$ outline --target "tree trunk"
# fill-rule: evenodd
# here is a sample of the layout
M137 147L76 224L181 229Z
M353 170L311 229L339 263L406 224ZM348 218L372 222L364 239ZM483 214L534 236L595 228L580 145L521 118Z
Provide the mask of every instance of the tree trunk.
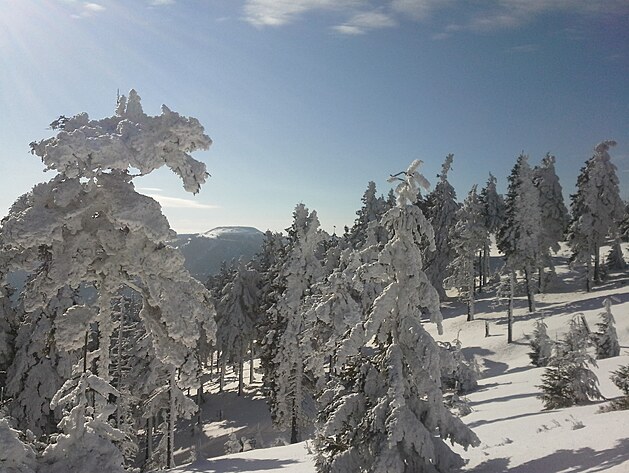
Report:
M253 339L252 339L249 344L250 355L249 360L249 385L253 384L254 380L254 344Z
M299 441L298 429L297 424L297 418L295 406L295 400L293 400L292 418L291 421L291 438L290 443L293 444L298 443Z
M478 293L481 293L483 288L483 254L482 250L479 250L478 259L478 270L479 278L478 289Z
M526 283L529 312L531 313L535 312L535 303L533 290L532 285L530 279L530 270L527 266L524 271Z
M467 321L469 322L474 320L474 301L475 293L474 289L475 285L475 275L473 269L469 274L470 279L468 284L470 285L470 289L468 295L468 300Z
M214 351L212 348L209 355L210 375L212 377L214 373Z
M175 466L174 461L174 440L175 420L176 416L175 409L175 396L173 392L176 383L175 376L175 368L171 366L171 374L169 384L170 384L169 391L168 433L167 446L167 469L171 469Z
M243 387L244 383L244 359L245 355L244 350L244 346L241 342L241 346L240 348L238 364L239 368L238 389L238 396L242 396Z
M543 267L539 265L538 270L538 292L542 294L545 290L544 285L544 274Z
M508 317L508 343L513 343L513 332L512 328L513 324L514 300L515 284L515 271L511 270L510 273L510 290L509 294Z
M226 362L225 361L224 356L221 356L220 366L219 381L219 392L223 392L225 379Z
M600 278L600 254L599 245L595 243L594 248L594 282L599 283L600 283L601 279Z
M591 260L591 255L588 255L587 259L586 268L586 292L590 292L592 288L591 287L591 265L592 267Z
M151 460L153 455L153 416L150 414L147 420L146 437L147 446L146 455L146 461L147 465Z

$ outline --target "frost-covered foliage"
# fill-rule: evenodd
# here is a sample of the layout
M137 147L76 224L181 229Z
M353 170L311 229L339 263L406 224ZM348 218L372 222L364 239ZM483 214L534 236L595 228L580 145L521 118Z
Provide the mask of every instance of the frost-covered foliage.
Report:
M615 141L608 140L600 143L595 147L594 154L586 163L577 179L577 192L571 196L571 210L572 218L568 232L568 240L573 253L573 259L580 262L585 262L587 267L586 282L587 291L591 289L592 280L596 281L600 280L599 255L599 249L608 236L617 237L618 229L617 225L623 216L624 204L620 198L616 169L608 152L610 148L616 145ZM594 267L592 272L592 262Z
M444 389L452 390L457 394L463 394L468 393L478 388L479 370L474 358L470 361L465 358L461 349L462 347L460 340L457 338L451 343L445 342L438 342L441 349L441 360L442 370L441 381Z
M551 360L553 347L553 342L547 332L547 326L543 319L537 319L534 330L531 336L527 336L531 348L531 352L529 352L529 356L533 365L540 367L547 366Z
M562 188L555 170L555 156L548 154L542 159L541 165L534 167L534 182L539 192L539 199L540 215L542 224L539 239L540 266L550 267L551 271L554 272L550 255L551 251L555 253L559 250L559 241L563 240L565 231L569 222L568 211L564 203ZM543 277L539 284L543 290Z
M0 385L6 385L6 381L5 377L6 371L13 358L15 349L14 342L17 324L15 310L11 303L10 299L12 291L8 286L0 287Z
M474 320L475 280L476 273L475 269L476 255L486 244L488 237L482 213L482 204L479 199L474 185L465 200L462 207L456 214L456 222L451 243L454 250L455 256L448 268L451 275L446 281L446 286L458 289L460 296L468 303L468 321Z
M539 259L539 244L541 228L541 217L539 203L539 193L533 182L533 172L528 163L528 156L522 154L518 158L509 178L509 185L505 205L505 219L497 235L497 245L504 255L508 266L513 271L522 270L525 275L530 312L535 311L534 296L534 290L531 282L533 270L537 267Z
M219 301L216 305L217 314L216 318L217 326L217 346L223 360L231 360L237 363L239 367L239 395L243 391L243 364L246 352L255 335L256 318L258 314L258 273L249 267L241 260L234 269L231 279L222 288Z
M605 262L605 271L624 271L627 267L627 262L625 261L619 238L615 239L609 252L606 257Z
M611 309L612 303L611 299L606 298L603 303L604 310L599 314L600 321L597 325L598 330L594 335L594 340L596 348L596 359L602 359L617 356L620 354L620 347L617 333L615 327L615 321Z
M143 301L139 317L154 356L172 372L176 369L181 386L195 385L198 373L196 352L200 329L214 337L213 310L207 290L185 271L182 254L165 244L174 234L156 201L135 191L133 179L165 165L182 178L185 190L196 193L207 177L205 165L191 157L189 153L209 146L211 142L196 119L183 117L163 106L160 116L148 116L143 112L138 95L132 90L128 99L121 96L114 116L91 121L86 113L57 120L51 125L57 136L31 144L32 153L41 158L47 169L58 172L50 181L38 185L18 199L2 222L2 244L9 271L17 269L26 271L29 278L20 299L24 314L18 338L23 339L13 364L12 411L23 412L27 427L46 432L48 427L29 418L28 409L48 416L47 401L69 374L59 372L59 353L78 351L85 363L75 366L74 374L90 371L112 389L112 337L115 333L117 316L113 307L121 290L135 291ZM107 420L107 403L96 403L92 413L81 414L86 424L78 427L78 417L72 417L72 429L89 431L87 424L94 426L95 419ZM85 304L55 303L62 291L92 290L93 294ZM65 445L71 440L62 436L49 451L50 471L63 463ZM20 392L40 392L34 407L32 400L21 402ZM108 456L118 462L114 452Z
M48 473L64 473L72 471L106 471L114 473L125 471L123 467L124 457L114 442L123 440L125 434L108 424L108 417L114 413L116 406L109 399L119 397L119 392L106 381L86 371L76 378L68 380L51 401L51 407L61 406L64 410L64 416L59 424L63 433L56 435L55 442L47 446L42 456L42 465ZM95 404L100 405L99 413L95 412L88 396L93 396Z
M496 188L497 180L490 172L486 186L480 192L479 197L483 207L483 214L485 227L489 235L495 235L503 224L505 209L505 204L502 195L498 193ZM480 270L481 282L481 287L484 287L490 274L490 250L489 245L490 241L488 238L483 248L483 251Z
M451 168L454 155L449 153L446 157L439 175L439 181L432 192L426 196L426 215L433 228L435 239L435 251L428 254L426 264L426 274L442 300L446 297L444 286L444 281L450 274L448 266L455 257L455 249L452 243L459 205L456 199L456 192L448 180L448 173Z
M56 431L56 427L61 413L50 408L50 402L57 391L71 375L73 365L80 356L73 347L57 343L57 338L52 334L56 332L57 321L75 302L76 293L63 287L44 309L26 315L19 327L15 342L17 349L13 362L7 370L6 394L11 397L9 411L20 429L28 429L37 435L50 434ZM84 326L80 336L80 348L84 344L86 329Z
M378 222L387 209L387 204L382 196L378 197L375 182L370 181L366 190L361 199L363 205L356 213L357 217L352 227L349 232L348 238L350 243L353 248L358 248L362 247L367 237L367 228L370 224ZM386 231L380 226L376 233L377 240L386 239Z
M303 331L310 326L310 321L306 320L308 306L304 303L312 288L323 276L323 269L320 258L322 243L326 237L320 228L319 220L315 211L309 212L303 204L298 204L294 213L294 221L289 233L292 239L291 246L281 270L281 275L285 289L275 305L270 310L285 329L277 338L277 349L273 363L272 374L276 389L271 393L270 402L274 422L279 428L291 429L291 444L300 441L301 432L313 423L314 405L312 389L305 371L305 358L309 355L303 351L308 345Z
M555 352L542 377L542 383L539 387L542 392L538 397L542 400L545 409L551 409L567 407L577 404L583 404L596 399L603 399L598 387L598 379L589 366L596 366L595 360L587 351L590 344L587 329L583 326L580 318L575 317L571 320L569 330L564 339L555 344Z
M340 373L332 379L321 398L323 408L320 414L316 444L318 472L372 471L377 472L413 472L422 471L445 472L462 465L462 459L445 445L446 439L466 446L479 444L476 436L444 406L441 384L440 348L422 326L418 316L423 312L430 314L433 321L440 327L441 318L438 295L422 270L422 255L418 244L424 236L434 243L432 229L419 208L413 205L419 186L427 183L417 170L420 162L415 160L406 172L392 177L400 180L396 190L398 204L384 215L382 221L390 233L390 238L376 260L362 270L381 280L384 288L368 310L366 320L356 325L344 340L336 355Z
M34 449L24 437L25 437L21 432L11 427L9 420L0 413L0 470L4 473L36 473L37 467L36 455Z

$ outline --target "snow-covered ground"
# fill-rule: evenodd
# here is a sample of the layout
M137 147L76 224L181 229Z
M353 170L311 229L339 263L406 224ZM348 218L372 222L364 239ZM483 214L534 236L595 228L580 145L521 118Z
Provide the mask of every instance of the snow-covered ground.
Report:
M513 344L506 344L506 308L504 303L498 303L493 293L481 296L477 306L475 322L466 322L464 305L453 299L444 304L444 335L437 336L435 328L429 328L437 340L450 341L459 336L467 357L475 357L484 372L478 390L466 396L473 411L463 419L481 439L481 446L465 451L454 447L469 462L463 471L478 473L543 473L566 472L592 473L596 472L629 473L629 411L598 412L605 401L564 409L544 411L538 398L540 377L544 369L531 366L528 355L529 347L525 335L532 333L535 320L544 315L550 337L561 337L574 314L582 314L594 330L605 298L612 297L614 304L612 308L621 345L621 356L599 361L596 369L602 394L608 398L619 396L621 392L609 381L609 372L629 363L629 275L612 275L608 281L590 293L584 292L578 275L567 267L567 251L564 247L555 261L561 281L552 288L550 293L537 295L537 312L529 315L525 297L518 298L516 306ZM271 429L268 410L257 392L260 384L253 384L243 398L237 398L233 391L209 397L204 409L205 423L202 435L196 438L200 461L171 470L180 473L268 472L306 473L315 471L309 443L258 449L236 454L219 456L230 433L250 438L261 438L264 446L273 444L281 435ZM490 323L490 337L485 338L485 320ZM215 383L207 386L215 390Z

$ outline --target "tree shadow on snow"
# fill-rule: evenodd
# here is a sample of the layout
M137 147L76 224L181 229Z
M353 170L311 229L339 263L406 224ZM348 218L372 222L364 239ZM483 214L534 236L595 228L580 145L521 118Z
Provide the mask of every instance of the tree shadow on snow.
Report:
M588 446L577 450L560 450L541 458L534 459L514 467L509 467L510 462L508 458L491 459L466 471L470 473L532 473L545 472L568 471L572 473L594 473L603 471L615 466L621 465L629 461L629 437L617 441L615 445L607 450L596 451Z
M191 472L215 473L232 472L265 471L280 470L289 465L299 463L295 460L265 459L223 458L225 459L207 460L201 460L185 467L186 471Z

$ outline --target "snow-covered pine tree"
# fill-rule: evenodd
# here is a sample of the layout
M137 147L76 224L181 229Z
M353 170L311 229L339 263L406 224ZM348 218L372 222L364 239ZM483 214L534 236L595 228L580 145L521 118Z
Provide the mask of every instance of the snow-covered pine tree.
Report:
M64 416L59 425L63 432L55 436L55 441L47 446L42 456L42 464L46 472L55 473L63 473L75 471L105 471L115 473L124 473L124 457L114 442L123 440L124 434L119 430L111 426L108 420L117 407L108 400L119 396L119 392L103 379L87 371L70 380L56 393L51 402L51 407L59 406L64 408ZM96 413L93 406L96 402L101 406L100 412Z
M382 250L377 261L362 269L382 281L384 288L369 309L366 320L356 325L345 339L337 353L340 374L333 378L321 398L324 407L320 413L316 444L317 454L316 465L319 472L415 472L422 471L445 472L463 464L461 458L446 446L446 439L466 447L480 443L474 433L445 408L440 383L440 348L423 328L418 315L428 313L440 329L441 321L438 295L422 269L422 256L418 243L427 237L434 249L434 238L431 226L414 202L420 185L426 186L427 182L417 169L422 162L414 161L407 171L391 177L400 182L396 189L397 205L384 215L382 221L390 233L390 238Z
M531 336L527 336L532 351L529 352L529 356L533 365L540 367L547 366L551 360L553 347L553 342L547 332L547 326L543 319L538 319L535 324L535 328Z
M486 186L480 191L480 199L483 205L483 213L486 229L489 235L496 235L504 220L505 205L502 195L498 193L496 188L497 180L490 172ZM481 279L480 287L485 287L490 271L490 267L489 263L490 259L489 237L484 245L479 272Z
M449 153L444 160L438 182L433 191L426 196L426 216L433 227L435 238L435 251L428 254L426 259L426 273L431 283L438 293L442 301L446 296L444 286L444 281L450 274L448 266L456 256L452 241L454 229L457 219L456 215L460 206L456 199L456 192L448 180L448 173L452 166L454 155Z
M599 314L600 321L597 325L598 330L593 335L594 342L596 347L596 358L601 359L619 356L620 352L620 347L617 333L615 327L615 321L611 310L612 302L610 298L606 298L603 302L604 311Z
M216 333L217 346L223 360L231 360L235 362L238 368L239 377L238 390L238 396L242 395L244 380L244 362L247 351L255 336L256 319L258 307L258 273L247 266L241 259L234 270L232 279L222 288L220 301L216 305L217 314L216 319L217 328Z
M620 398L612 400L609 409L612 410L624 410L629 409L629 365L625 365L612 372L610 378L613 383L621 390L623 394Z
M461 297L468 303L468 321L474 320L475 282L476 273L475 269L476 255L485 245L488 237L482 212L482 205L477 194L477 186L474 185L465 200L462 207L456 214L456 224L453 231L450 244L454 250L455 256L447 270L452 274L446 281L446 286L457 288Z
M363 205L356 213L357 217L348 235L350 244L354 248L360 248L364 243L367 236L366 232L367 228L370 223L379 221L381 217L386 210L386 204L383 197L378 197L375 182L370 181L366 190L361 199ZM379 232L380 236L386 237L386 232L382 228Z
M72 367L82 354L83 349L72 350L67 347L59 346L55 337L55 321L76 303L76 293L65 287L60 289L55 297L51 299L46 307L28 314L23 314L15 342L17 348L14 359L7 371L6 395L12 398L8 405L10 415L16 420L16 426L24 431L28 429L38 436L51 434L57 431L57 423L61 420L60 412L50 408L50 402L57 391L72 374ZM85 335L85 330L80 336L83 342Z
M539 237L539 252L538 283L540 292L544 291L546 277L543 273L544 267L548 267L552 277L555 273L550 252L556 253L559 249L559 241L562 241L569 221L568 211L564 203L562 188L555 170L555 157L549 153L542 160L541 165L534 167L534 183L539 192L539 201L541 224L541 229Z
M303 351L305 347L304 332L310 323L305 318L308 307L303 304L310 292L311 287L319 281L323 274L322 265L318 255L325 236L321 229L316 211L309 212L303 204L298 204L294 213L295 219L289 233L292 240L291 247L282 268L282 276L285 282L285 290L271 311L275 312L275 319L283 321L284 329L278 339L277 352L273 362L273 377L276 387L269 399L274 422L277 426L291 431L291 444L300 441L303 430L312 424L315 411L312 389L305 374L305 358L308 354Z
M571 320L569 329L564 338L555 344L555 351L542 377L542 384L538 386L542 392L538 397L542 400L545 409L551 409L567 407L577 404L582 404L597 399L603 399L598 387L598 379L589 366L596 366L596 361L587 351L590 344L589 336L587 330L582 324L581 318L575 317Z
M571 210L572 218L568 231L568 241L573 253L573 260L584 262L586 266L586 290L591 291L592 282L600 281L599 249L608 236L617 237L617 224L623 216L624 204L620 198L616 169L608 152L610 148L616 145L616 141L608 140L600 143L595 147L593 156L586 163L577 179L577 192L571 196Z
M115 115L101 120L90 120L86 113L55 121L51 126L58 132L55 137L31 143L32 152L41 158L47 169L59 173L47 183L39 184L16 201L2 222L3 243L10 256L9 269L22 269L33 275L22 296L26 318L35 318L63 288L95 287L97 296L86 313L90 318L81 322L95 328L97 346L90 348L89 356L95 363L96 375L107 382L110 378L111 337L115 326L112 314L112 301L122 286L136 291L142 299L141 320L150 337L157 357L179 373L182 385L192 385L196 380L198 366L195 353L200 321L213 311L207 292L184 268L182 254L165 244L173 235L157 201L134 192L133 179L165 165L182 178L186 190L196 193L207 176L205 165L193 159L188 153L209 147L211 142L196 119L183 117L163 106L161 116L148 116L143 112L137 92L131 91L128 99L120 96ZM77 314L69 310L56 319L56 323Z
M279 339L285 328L285 320L278 318L278 312L272 309L285 289L285 281L281 275L281 270L288 248L288 243L282 234L267 231L260 251L253 260L254 267L260 276L260 294L259 298L260 304L259 310L260 314L257 330L259 335L258 346L263 383L263 388L268 396L272 396L275 391L274 360L278 350Z
M535 311L534 288L532 282L533 270L538 267L539 255L539 243L541 227L541 217L539 205L539 193L533 182L533 173L528 163L528 156L521 154L518 158L509 178L509 185L505 205L505 218L503 224L499 230L497 238L498 247L505 257L508 268L511 272L510 277L514 279L516 271L522 270L525 276L529 309L530 313Z

